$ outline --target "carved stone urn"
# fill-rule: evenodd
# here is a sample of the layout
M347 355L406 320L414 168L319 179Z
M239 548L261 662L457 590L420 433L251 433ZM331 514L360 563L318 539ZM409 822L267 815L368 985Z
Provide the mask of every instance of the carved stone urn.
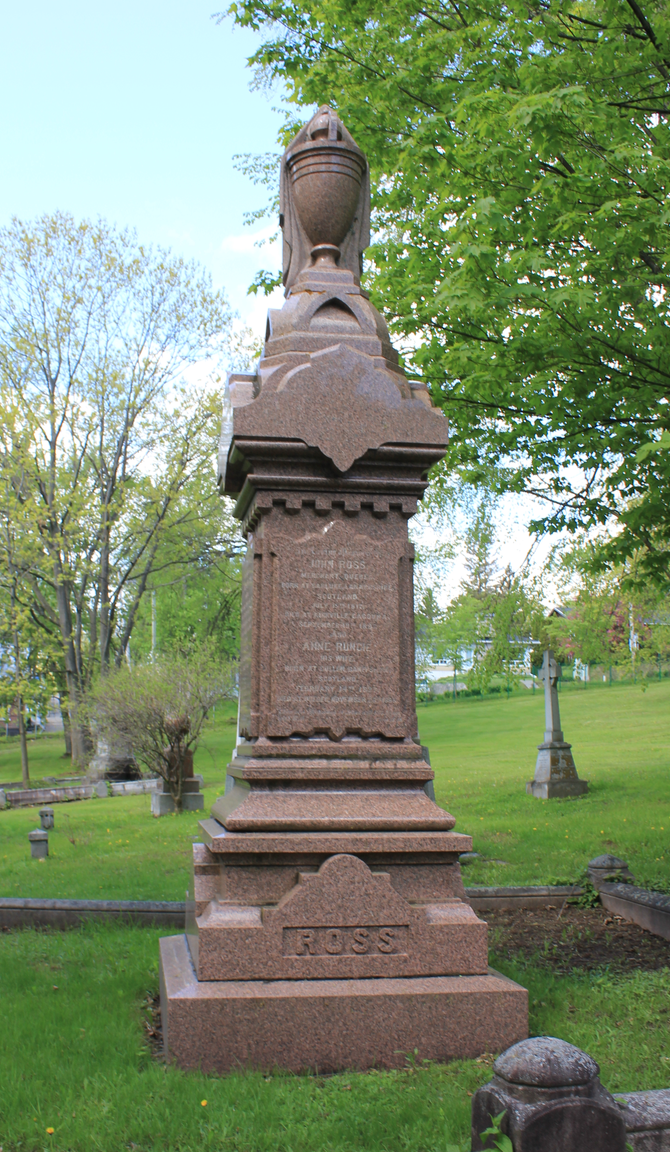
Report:
M300 221L312 245L312 258L320 262L337 263L340 253L340 246L351 227L359 200L362 181L367 167L365 156L359 148L344 141L337 117L329 109L321 112L312 123L309 139L287 152L286 161L294 199Z

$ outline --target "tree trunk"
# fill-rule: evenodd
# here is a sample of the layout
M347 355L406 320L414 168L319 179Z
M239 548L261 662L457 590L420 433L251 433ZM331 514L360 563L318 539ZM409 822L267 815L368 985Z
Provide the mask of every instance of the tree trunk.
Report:
M176 744L171 744L168 756L168 781L171 796L178 814L182 811L182 800L185 750L182 746L181 741Z
M78 707L80 696L80 688L74 641L72 633L72 620L67 590L62 581L57 579L56 584L56 595L60 628L63 641L65 673L69 712L71 757L74 762L84 766L92 749L90 735L85 727L79 722Z
M23 700L20 695L17 699L18 722L21 752L21 761L22 779L23 787L26 789L30 788L28 753L26 729L23 709L24 707Z
M103 540L100 552L100 572L98 585L100 593L100 650L101 672L103 676L109 670L111 637L109 591L109 535L108 512L107 506L103 502Z
M63 724L63 729L65 748L64 756L72 759L72 749L71 730L69 713L65 703L66 696L59 694L59 702Z

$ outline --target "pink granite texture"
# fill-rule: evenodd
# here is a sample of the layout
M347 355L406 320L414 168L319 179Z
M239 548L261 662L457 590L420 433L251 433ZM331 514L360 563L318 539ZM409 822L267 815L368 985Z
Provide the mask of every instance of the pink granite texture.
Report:
M343 788L302 790L288 788L281 792L260 788L250 791L245 799L229 813L215 805L212 812L217 819L225 819L225 827L231 831L298 830L350 831L365 830L450 830L455 824L454 817L436 806L419 784L413 788L395 789L374 788L374 792L360 788L356 790Z
M455 898L439 903L412 905L395 891L386 872L372 872L362 860L349 854L329 857L317 872L299 872L297 884L273 907L245 906L213 900L197 920L199 943L195 961L199 980L352 978L486 973L487 967L487 928L467 904Z
M471 837L454 832L455 818L434 802L427 751L420 746L415 705L413 551L407 527L426 488L428 472L445 454L448 424L423 383L406 379L382 317L359 288L361 257L369 232L369 173L365 158L333 111L324 106L289 146L280 166L287 303L269 313L264 353L255 374L231 376L220 448L220 480L248 543L242 566L240 686L237 741L222 795L201 827L205 844L195 849L193 886L187 905L187 938L162 942L162 997L168 1051L185 1067L225 1070L240 1065L336 1068L403 1065L406 1053L418 1049L421 1058L446 1059L504 1047L526 1035L527 993L486 970L486 927L465 901L457 856L472 847Z
M466 834L438 831L378 831L288 832L229 832L213 819L198 822L206 844L212 853L223 856L260 853L281 854L318 854L322 856L345 852L358 855L396 853L405 856L409 853L445 853L457 859L459 853L472 850L472 838Z
M321 857L306 855L288 860L278 858L272 863L265 859L228 859L223 863L200 843L193 846L193 865L195 914L201 917L210 901L216 900L242 906L277 904L299 881L300 872L316 872L323 861ZM392 856L369 857L366 861L374 872L386 872L395 891L412 903L438 903L455 899L464 901L465 897L460 868L457 861L446 855L432 860L405 858L401 864Z
M166 1051L181 1067L221 1073L244 1067L327 1073L345 1069L394 1068L405 1066L407 1055L416 1051L418 1060L444 1061L501 1051L527 1035L527 990L491 970L486 975L410 978L197 982L184 935L161 939L161 1000Z

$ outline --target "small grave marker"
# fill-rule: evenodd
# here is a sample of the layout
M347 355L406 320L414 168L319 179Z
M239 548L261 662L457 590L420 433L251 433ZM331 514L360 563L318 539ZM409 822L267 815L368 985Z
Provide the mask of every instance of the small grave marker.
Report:
M44 859L48 857L48 831L41 829L36 829L28 833L28 837L30 844L32 859Z

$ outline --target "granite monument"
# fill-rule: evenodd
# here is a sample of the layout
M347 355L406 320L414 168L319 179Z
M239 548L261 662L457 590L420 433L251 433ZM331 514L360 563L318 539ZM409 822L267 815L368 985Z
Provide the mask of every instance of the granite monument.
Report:
M324 106L291 142L280 164L286 303L268 314L264 353L254 374L231 374L220 449L220 488L233 497L247 545L243 576L238 736L224 791L201 826L203 842L194 846L194 873L185 935L161 940L161 997L166 1051L182 1066L222 1071L241 1066L335 1069L403 1066L408 1051L437 1061L501 1049L527 1034L526 990L487 968L487 928L466 901L457 856L471 847L471 837L454 831L455 819L431 799L433 773L419 742L415 709L412 550L407 528L426 487L428 470L445 452L448 425L423 384L406 379L383 320L360 286L361 255L369 239L369 173L365 156L335 113Z
M558 686L559 669L552 650L548 648L544 653L539 679L543 681L545 698L545 726L544 741L539 745L534 778L525 785L527 793L541 799L574 797L586 793L588 789L588 782L578 778L570 744L564 740L559 711Z

